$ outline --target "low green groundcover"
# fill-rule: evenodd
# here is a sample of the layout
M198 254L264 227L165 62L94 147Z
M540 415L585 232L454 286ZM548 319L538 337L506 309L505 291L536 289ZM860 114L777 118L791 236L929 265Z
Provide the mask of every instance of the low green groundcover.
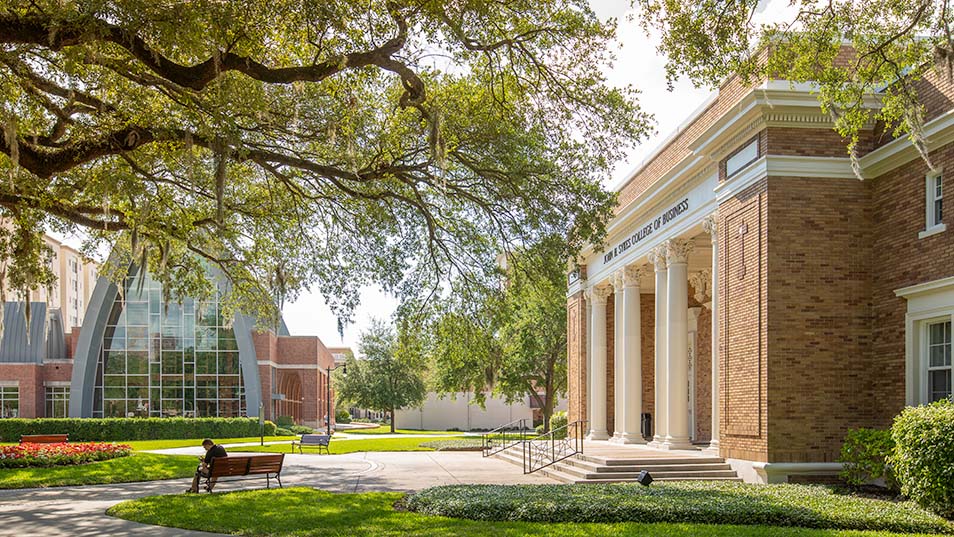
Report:
M454 439L445 439L423 442L419 446L429 448L439 451L480 451L483 446L482 438L456 438Z
M198 495L181 494L149 497L120 503L108 510L108 514L136 522L178 528L246 536L291 537L404 537L412 535L458 537L597 537L614 536L659 537L891 537L899 534L884 532L862 532L805 528L677 523L547 523L479 521L425 515L394 509L394 504L404 495L400 493L373 493L339 494L306 488L287 488Z
M740 483L689 482L660 484L644 487L638 484L532 485L497 486L493 485L466 485L434 487L408 496L407 508L418 513L486 521L575 522L687 522L713 524L735 524L934 533L954 533L954 524L919 507L912 502L894 502L845 494L829 487L793 485L749 485Z

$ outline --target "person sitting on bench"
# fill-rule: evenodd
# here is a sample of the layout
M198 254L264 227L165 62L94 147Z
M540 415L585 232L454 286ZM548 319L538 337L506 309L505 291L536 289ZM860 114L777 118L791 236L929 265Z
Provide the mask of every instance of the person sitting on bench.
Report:
M209 477L214 460L214 458L227 456L227 452L223 446L214 443L213 440L207 438L202 441L202 446L206 451L205 457L200 457L200 463L197 468L191 487L187 492L194 493L198 493L200 479ZM214 486L214 480L209 487Z

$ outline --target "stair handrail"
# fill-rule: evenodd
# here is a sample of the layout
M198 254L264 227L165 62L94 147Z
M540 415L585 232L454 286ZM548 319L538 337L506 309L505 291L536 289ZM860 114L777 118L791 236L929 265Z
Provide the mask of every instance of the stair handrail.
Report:
M523 441L523 466L524 474L529 474L576 455L583 453L583 437L586 430L586 420L578 420Z
M487 457L509 448L526 440L528 436L527 418L515 420L482 434L482 453L483 457ZM510 431L518 431L515 433Z

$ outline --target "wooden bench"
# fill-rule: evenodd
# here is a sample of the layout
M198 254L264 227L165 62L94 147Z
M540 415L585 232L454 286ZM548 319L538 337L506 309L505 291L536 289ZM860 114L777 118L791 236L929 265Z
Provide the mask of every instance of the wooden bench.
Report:
M35 443L39 444L50 443L64 443L68 442L68 434L52 434L48 435L21 435L20 439L20 443Z
M302 434L299 441L293 441L291 445L292 453L297 445L300 454L302 451L302 447L314 447L318 448L318 453L321 453L322 448L325 450L326 454L330 454L329 447L331 437L330 435L308 434Z
M255 476L264 475L266 479L267 488L270 488L270 479L275 477L281 489L283 488L280 478L284 457L283 453L277 454L247 455L233 455L213 458L209 475L205 480L205 488L210 494L217 480L222 478ZM237 481L242 479L234 479Z

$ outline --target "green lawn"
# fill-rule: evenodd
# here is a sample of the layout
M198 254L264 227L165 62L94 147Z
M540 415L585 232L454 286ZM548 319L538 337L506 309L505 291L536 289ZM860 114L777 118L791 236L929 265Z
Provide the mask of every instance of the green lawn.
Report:
M0 488L6 489L100 484L145 481L190 477L194 474L197 463L196 456L176 456L141 453L135 453L130 456L82 465L41 468L20 468L0 469Z
M447 518L394 510L393 505L402 498L402 493L337 494L305 488L288 488L280 490L259 490L209 495L184 495L156 496L121 503L109 509L108 514L133 521L179 528L248 536L290 537L321 536L385 536L404 537L408 535L461 536L515 536L570 537L624 535L647 537L676 537L705 536L728 537L883 537L898 535L890 533L730 525L614 523L610 524L580 523L488 522Z
M427 437L421 438L409 437L405 438L373 438L353 440L331 440L329 450L331 454L339 454L369 451L433 451L433 448L421 445L438 440L448 440L454 437ZM289 445L255 446L234 447L227 450L231 453L240 452L268 452L272 453L283 452L287 453L291 452L291 446ZM317 453L317 448L306 448L305 453ZM299 453L296 448L295 453Z
M116 442L127 444L133 447L134 450L140 451L166 449L186 447L200 447L203 439L197 439L148 440L140 441L130 441ZM242 438L228 438L222 439L216 438L212 439L219 444L223 444L260 442L260 437L244 437ZM295 440L299 438L298 436L265 436L265 442L274 441L286 441Z
M398 428L393 434L414 435L420 435L424 434L431 435L459 436L466 433L459 431L420 430L408 429L402 429ZM390 426L385 425L381 425L372 429L342 429L337 432L348 434L374 435L383 434L392 434L390 430Z

